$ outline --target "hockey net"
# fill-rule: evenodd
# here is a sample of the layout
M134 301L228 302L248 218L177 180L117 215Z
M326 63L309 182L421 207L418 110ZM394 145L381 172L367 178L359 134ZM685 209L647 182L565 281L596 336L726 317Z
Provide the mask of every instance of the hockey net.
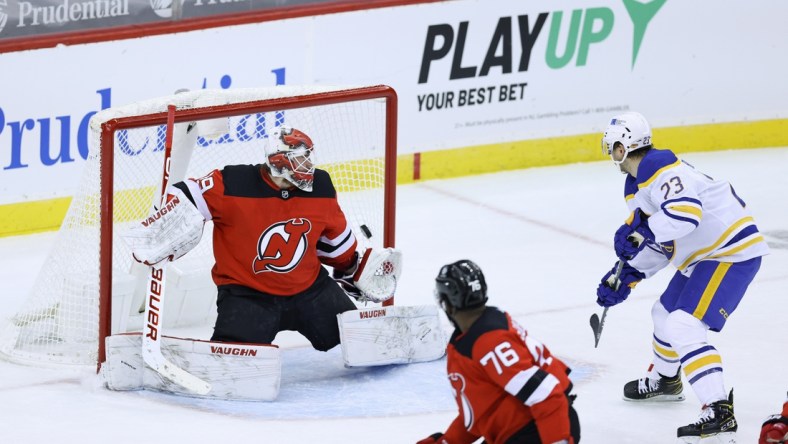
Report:
M315 165L330 172L343 209L361 247L394 246L394 206L396 179L396 94L389 86L354 87L276 87L271 88L191 91L101 111L90 120L90 151L81 182L50 252L25 303L0 332L0 355L15 362L38 364L100 364L104 359L104 338L115 333L142 331L147 268L133 262L129 248L119 235L148 215L161 190L168 105L175 105L175 129L197 122L196 142L185 148L174 142L170 173L170 184L186 178L197 178L228 164L263 164L268 134L275 126L288 125L305 131L315 143ZM178 332L199 339L209 339L214 320L216 289L209 274L213 261L210 221L197 248L168 266L163 327L166 333Z

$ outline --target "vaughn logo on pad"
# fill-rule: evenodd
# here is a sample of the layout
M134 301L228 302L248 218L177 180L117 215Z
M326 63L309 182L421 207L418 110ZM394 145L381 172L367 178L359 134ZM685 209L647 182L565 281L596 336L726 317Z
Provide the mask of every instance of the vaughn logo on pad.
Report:
M382 317L386 315L386 310L384 309L375 309L373 310L363 311L359 311L359 315L360 319L374 318L378 317Z
M257 350L253 349L237 347L227 347L211 345L211 353L216 354L230 355L245 356L257 356Z

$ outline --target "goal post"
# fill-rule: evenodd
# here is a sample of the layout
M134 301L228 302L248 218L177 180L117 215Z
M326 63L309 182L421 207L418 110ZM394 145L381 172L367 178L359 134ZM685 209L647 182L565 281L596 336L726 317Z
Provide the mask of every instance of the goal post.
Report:
M391 87L382 85L361 87L291 86L246 89L190 91L101 111L90 120L90 151L79 187L49 255L25 303L0 332L0 355L10 360L24 363L101 365L105 358L104 339L113 334L141 331L146 272L131 259L130 251L119 235L148 214L160 190L169 105L175 105L174 128L192 139L180 144L190 148L179 151L174 147L170 166L171 183L191 177L198 178L230 164L264 164L266 137L275 126L288 125L301 129L315 141L315 165L330 172L342 207L362 247L395 247L395 230L397 95ZM209 276L213 263L210 221L200 244L193 251L169 265L164 321L164 330L205 339L215 319L216 288Z

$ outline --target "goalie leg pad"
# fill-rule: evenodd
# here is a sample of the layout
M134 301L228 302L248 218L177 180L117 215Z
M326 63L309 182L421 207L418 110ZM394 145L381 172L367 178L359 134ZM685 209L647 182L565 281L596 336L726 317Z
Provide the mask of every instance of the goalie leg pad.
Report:
M379 307L348 311L338 315L342 352L345 366L350 367L413 363L440 359L445 353L447 341L440 324L437 305L425 305L423 306L397 306Z
M281 378L281 361L279 348L273 345L259 345L202 341L163 336L162 341L162 353L172 363L209 383L212 389L205 395L198 395L165 379L161 374L144 365L141 354L142 334L135 333L110 336L106 338L107 360L102 366L101 371L105 386L112 390L131 390L148 389L185 396L229 400L254 401L271 401L277 399Z

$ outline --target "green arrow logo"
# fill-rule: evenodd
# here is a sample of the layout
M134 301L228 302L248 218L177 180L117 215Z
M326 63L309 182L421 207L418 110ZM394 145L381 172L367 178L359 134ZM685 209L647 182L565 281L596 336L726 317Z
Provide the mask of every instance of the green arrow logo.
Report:
M646 31L648 24L667 0L654 0L648 3L644 3L634 0L622 0L633 23L634 30L633 33L633 43L632 68L634 68L638 53Z

